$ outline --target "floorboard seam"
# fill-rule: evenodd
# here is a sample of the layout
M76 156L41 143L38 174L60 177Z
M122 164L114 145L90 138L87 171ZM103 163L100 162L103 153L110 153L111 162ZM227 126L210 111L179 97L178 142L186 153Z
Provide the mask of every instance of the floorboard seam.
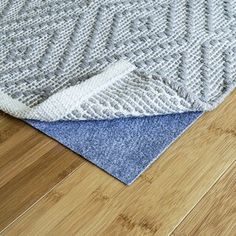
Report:
M228 171L236 162L235 159L226 169L226 170L222 172L216 180L202 196L187 213L182 219L173 229L168 235L171 236L171 235L174 236L174 232L178 227L191 213L195 208L204 198L213 187L221 180Z
M86 164L87 163L89 163L86 160L85 161L69 174L62 180L60 181L56 184L49 190L44 194L36 201L29 207L17 217L2 230L1 229L0 234L4 233L4 231L10 227L10 226L18 220L24 215L31 209L39 203L45 196L51 192L58 186L64 182L80 168Z

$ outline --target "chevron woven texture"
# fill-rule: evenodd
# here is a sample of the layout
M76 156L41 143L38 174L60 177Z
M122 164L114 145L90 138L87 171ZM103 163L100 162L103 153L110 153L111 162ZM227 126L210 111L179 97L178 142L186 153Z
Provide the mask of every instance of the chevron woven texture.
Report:
M213 108L218 104L235 88L236 80L236 0L93 0L0 0L0 109L17 117L50 121L61 120L111 119L120 117L137 116L145 116L193 111L205 111Z

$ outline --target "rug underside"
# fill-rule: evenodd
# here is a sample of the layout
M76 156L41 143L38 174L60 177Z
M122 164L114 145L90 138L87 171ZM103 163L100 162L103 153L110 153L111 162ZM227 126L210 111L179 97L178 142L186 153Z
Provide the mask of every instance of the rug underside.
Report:
M1 97L0 109L16 117L42 120L46 121L67 120L94 120L136 116L148 116L195 111L204 111L212 109L218 104L236 87L236 0L181 0L177 1L169 0L108 0L104 1L96 0L13 0L3 0L0 4L0 93Z

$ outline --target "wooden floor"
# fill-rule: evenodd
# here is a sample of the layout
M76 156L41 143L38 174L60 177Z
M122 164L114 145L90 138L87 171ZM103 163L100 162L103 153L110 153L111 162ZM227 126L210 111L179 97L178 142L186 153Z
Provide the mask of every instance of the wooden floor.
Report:
M0 115L0 226L2 235L25 235L29 236L42 235L83 235L101 236L112 235L192 235L217 236L236 235L236 101L236 91L218 108L204 115L155 162L135 183L128 187L56 142L20 121L3 114Z

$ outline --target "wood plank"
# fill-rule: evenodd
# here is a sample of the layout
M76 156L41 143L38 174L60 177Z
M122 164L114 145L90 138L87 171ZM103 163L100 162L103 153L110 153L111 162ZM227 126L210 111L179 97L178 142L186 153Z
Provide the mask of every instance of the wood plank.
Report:
M236 163L235 163L220 180L204 197L191 212L181 223L174 231L172 235L196 235L200 236L207 235L211 235L218 236L216 235L232 236L236 235Z
M217 109L206 114L194 125L170 148L163 154L161 158L132 185L127 187L87 162L38 202L4 231L4 235L104 235L168 235L182 220L227 170L236 159L236 124L235 120L236 114L236 92L228 98L226 102Z
M67 176L79 166L82 164L83 160L75 154L63 147L61 145L32 128L21 121L2 114L0 114L0 231L9 224L45 194L53 187Z

